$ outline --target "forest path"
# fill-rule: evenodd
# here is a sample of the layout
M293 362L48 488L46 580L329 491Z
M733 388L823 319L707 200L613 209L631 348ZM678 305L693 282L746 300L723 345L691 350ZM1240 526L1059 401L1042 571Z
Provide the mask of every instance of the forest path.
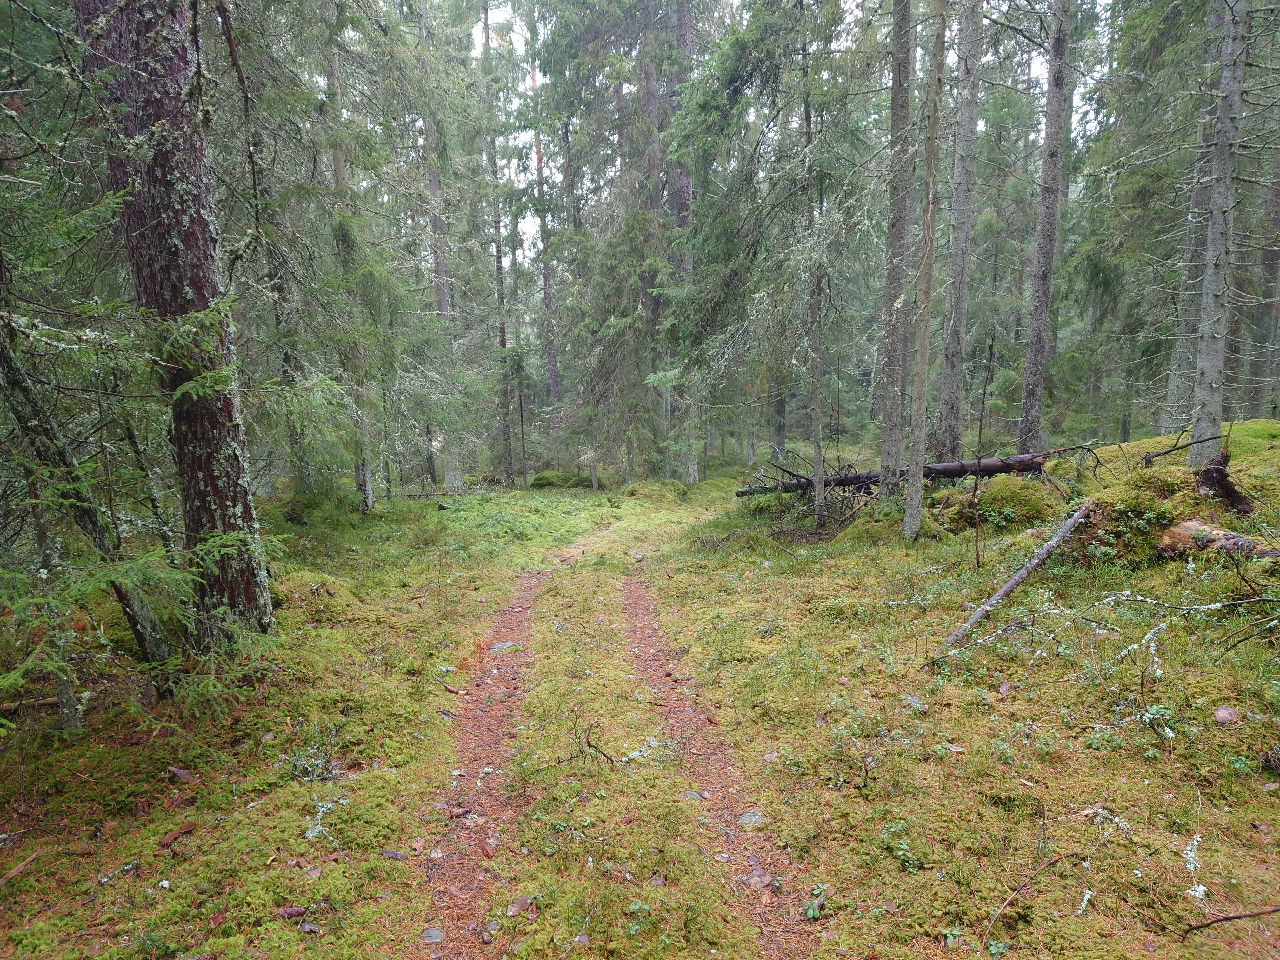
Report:
M529 640L532 604L549 575L543 570L523 573L507 606L501 610L469 658L472 669L469 686L460 692L463 702L452 723L456 763L447 795L435 805L448 820L446 831L429 853L426 877L432 891L434 918L421 936L428 956L466 958L487 956L482 946L493 938L490 931L482 929L496 879L488 864L527 804L521 796L509 796L507 766L515 752L512 747L522 694L522 679L532 662Z
M677 745L682 772L695 785L694 794L705 806L705 811L723 846L713 859L728 866L732 876L728 879L734 905L759 931L760 956L769 959L808 957L816 947L816 927L805 915L807 891L801 884L802 870L762 828L765 820L754 804L732 744L715 732L718 722L710 708L690 687L690 677L681 676L681 653L672 649L656 618L656 604L642 575L628 576L622 585L627 640L634 667L653 692L660 711L664 736Z
M545 569L525 573L466 662L471 677L453 721L454 776L436 808L446 822L426 857L424 927L405 955L440 960L486 960L518 951L530 956L642 955L650 948L641 929L682 931L663 954L769 960L810 957L817 949L821 926L806 918L810 895L803 865L796 863L770 834L754 796L757 792L705 700L692 689L658 621L655 601L645 581L646 559L698 518L687 514L599 528L553 556Z
M508 767L514 756L520 708L533 658L530 640L533 605L552 571L545 568L528 571L519 577L508 604L500 610L465 662L471 676L467 687L458 692L463 704L452 720L455 762L448 794L434 805L447 819L447 828L428 854L426 876L433 900L432 919L414 956L463 960L490 956L497 925L485 917L499 878L489 865L504 844L511 844L516 825L530 803L527 793L512 791ZM550 556L550 568L567 568L584 556L611 525L607 523Z

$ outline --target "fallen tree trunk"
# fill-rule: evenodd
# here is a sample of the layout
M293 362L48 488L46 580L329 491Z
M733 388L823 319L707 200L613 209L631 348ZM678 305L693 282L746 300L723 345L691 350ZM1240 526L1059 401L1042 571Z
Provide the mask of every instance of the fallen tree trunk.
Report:
M1214 550L1246 557L1264 558L1269 557L1280 557L1280 550L1245 535L1214 527L1197 520L1187 520L1167 529L1162 536L1159 549L1164 556L1172 556L1192 551Z
M992 476L1000 474L1037 472L1043 469L1051 457L1080 448L1071 447L1001 458L984 458L979 460L946 462L927 464L923 467L924 479L958 479L970 476ZM881 470L877 469L855 473L843 473L828 475L825 480L825 487L868 489L881 481ZM812 487L812 479L797 477L779 484L742 487L736 491L736 496L743 497L779 492L792 493L809 491Z
M0 703L0 714L14 713L24 708L31 707L38 707L54 705L60 703L58 697L52 696L32 700Z
M988 616L995 607L1010 595L1067 540L1071 533L1088 514L1092 506L1092 501L1086 501L1062 524L1054 535L1003 585L986 601L974 611L963 625L947 637L932 657L926 662L927 666L947 656L974 627Z

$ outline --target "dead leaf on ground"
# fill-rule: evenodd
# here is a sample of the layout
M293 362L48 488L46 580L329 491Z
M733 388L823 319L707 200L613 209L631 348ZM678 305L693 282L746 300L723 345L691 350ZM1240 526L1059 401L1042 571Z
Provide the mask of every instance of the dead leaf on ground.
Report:
M159 844L162 847L168 847L177 839L181 836L194 830L198 826L194 823L188 822L168 833L162 838Z

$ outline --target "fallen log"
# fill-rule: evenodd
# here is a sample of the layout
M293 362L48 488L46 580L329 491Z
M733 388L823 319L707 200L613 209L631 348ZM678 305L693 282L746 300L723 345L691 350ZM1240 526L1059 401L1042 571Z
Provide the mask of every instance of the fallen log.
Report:
M1215 550L1244 557L1259 558L1280 557L1280 550L1245 535L1211 526L1198 520L1187 520L1168 528L1162 535L1158 551L1165 556L1172 556L1193 551Z
M969 461L943 462L923 465L924 479L958 479L970 476L990 476L1009 473L1028 473L1041 471L1052 457L1081 448L1067 447L1038 453L1024 454L1001 458L995 457ZM825 478L825 488L851 488L867 490L881 481L881 469L860 472L831 474ZM742 487L736 491L736 496L741 497L781 492L786 493L806 492L812 489L812 479L803 477L798 477L778 484Z
M1088 514L1092 506L1092 501L1085 501L1059 528L1055 534L1007 581L986 601L974 611L963 625L947 637L934 654L924 665L928 666L947 656L974 627L988 616L995 607L1010 595L1065 542L1073 531Z
M54 705L58 704L59 700L56 696L52 696L37 699L22 701L0 703L0 714L13 713L28 707L40 707Z

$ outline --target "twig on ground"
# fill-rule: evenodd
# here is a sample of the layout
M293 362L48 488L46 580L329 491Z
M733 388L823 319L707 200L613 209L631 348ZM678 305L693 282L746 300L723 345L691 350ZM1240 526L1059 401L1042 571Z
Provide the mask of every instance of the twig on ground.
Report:
M1226 915L1188 927L1180 936L1184 941L1189 934L1221 923L1243 919L1253 918L1280 913L1280 905L1263 908L1258 910Z
M1081 851L1071 851L1047 861L1038 868L1013 891L1009 895L990 920L979 942L981 944L986 944L990 934L999 918L1012 902L1035 881L1035 879L1047 870L1066 859L1080 857L1084 855Z
M38 857L43 853L43 849L37 849L24 860L0 877L0 889L2 889L14 878L19 874Z

